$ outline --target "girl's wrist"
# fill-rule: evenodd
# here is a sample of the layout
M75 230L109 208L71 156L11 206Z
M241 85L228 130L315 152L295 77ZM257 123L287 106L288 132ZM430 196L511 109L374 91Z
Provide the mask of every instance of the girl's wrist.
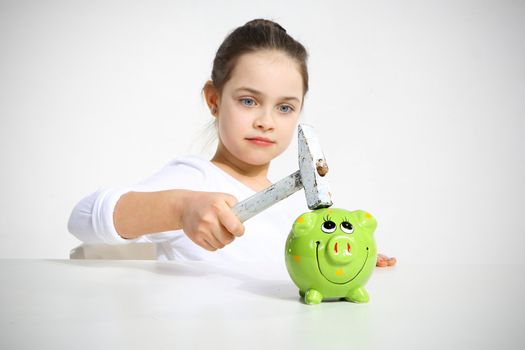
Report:
M173 219L171 226L174 230L178 230L182 228L182 226L185 204L187 204L190 199L192 191L186 190L182 190L178 189L176 190L172 190L173 194L169 196L170 200L170 208L172 208L171 215Z

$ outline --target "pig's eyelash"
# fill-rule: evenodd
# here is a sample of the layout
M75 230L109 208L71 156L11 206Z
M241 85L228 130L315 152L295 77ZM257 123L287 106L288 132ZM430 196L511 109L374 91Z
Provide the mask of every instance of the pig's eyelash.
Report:
M323 217L323 219L326 223L326 221L331 221L331 219L329 215L326 215L326 217Z

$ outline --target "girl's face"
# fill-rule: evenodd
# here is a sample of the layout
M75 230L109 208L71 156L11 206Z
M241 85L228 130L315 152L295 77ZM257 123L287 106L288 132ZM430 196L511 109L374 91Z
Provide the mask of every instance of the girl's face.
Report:
M302 105L303 97L303 84L298 65L295 61L282 52L266 50L245 54L239 57L230 78L224 86L218 102L218 110L216 115L218 119L219 140L223 147L224 156L234 161L239 161L248 165L266 165L285 150L292 139Z

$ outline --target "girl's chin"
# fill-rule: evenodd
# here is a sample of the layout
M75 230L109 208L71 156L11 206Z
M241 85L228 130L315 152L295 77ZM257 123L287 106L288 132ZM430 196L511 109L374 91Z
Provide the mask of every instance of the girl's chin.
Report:
M271 161L280 155L283 152L275 148L271 150L267 148L259 149L244 149L238 148L229 153L239 161L247 165L252 166L268 166Z
M244 163L253 166L265 166L269 164L275 157L273 157L266 155L260 155L258 156L254 155L250 155L252 156L241 156L237 158L240 160Z
M269 164L271 160L253 159L246 159L248 160L243 160L244 163L251 166L265 166Z

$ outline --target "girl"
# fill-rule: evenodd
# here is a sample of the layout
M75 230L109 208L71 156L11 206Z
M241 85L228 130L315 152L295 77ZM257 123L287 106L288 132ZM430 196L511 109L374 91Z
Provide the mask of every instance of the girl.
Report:
M194 156L184 156L175 159L155 175L131 187L101 189L80 201L72 212L68 226L70 232L84 242L115 244L142 241L157 243L157 258L161 260L258 261L282 261L285 239L294 219L307 209L303 194L294 195L257 215L243 225L230 209L238 200L246 198L272 184L267 178L270 162L287 148L295 131L308 87L307 53L304 47L290 36L278 23L257 18L233 31L218 49L213 65L211 80L205 83L203 93L218 132L218 148L210 162ZM387 265L395 261L379 256L377 265Z

